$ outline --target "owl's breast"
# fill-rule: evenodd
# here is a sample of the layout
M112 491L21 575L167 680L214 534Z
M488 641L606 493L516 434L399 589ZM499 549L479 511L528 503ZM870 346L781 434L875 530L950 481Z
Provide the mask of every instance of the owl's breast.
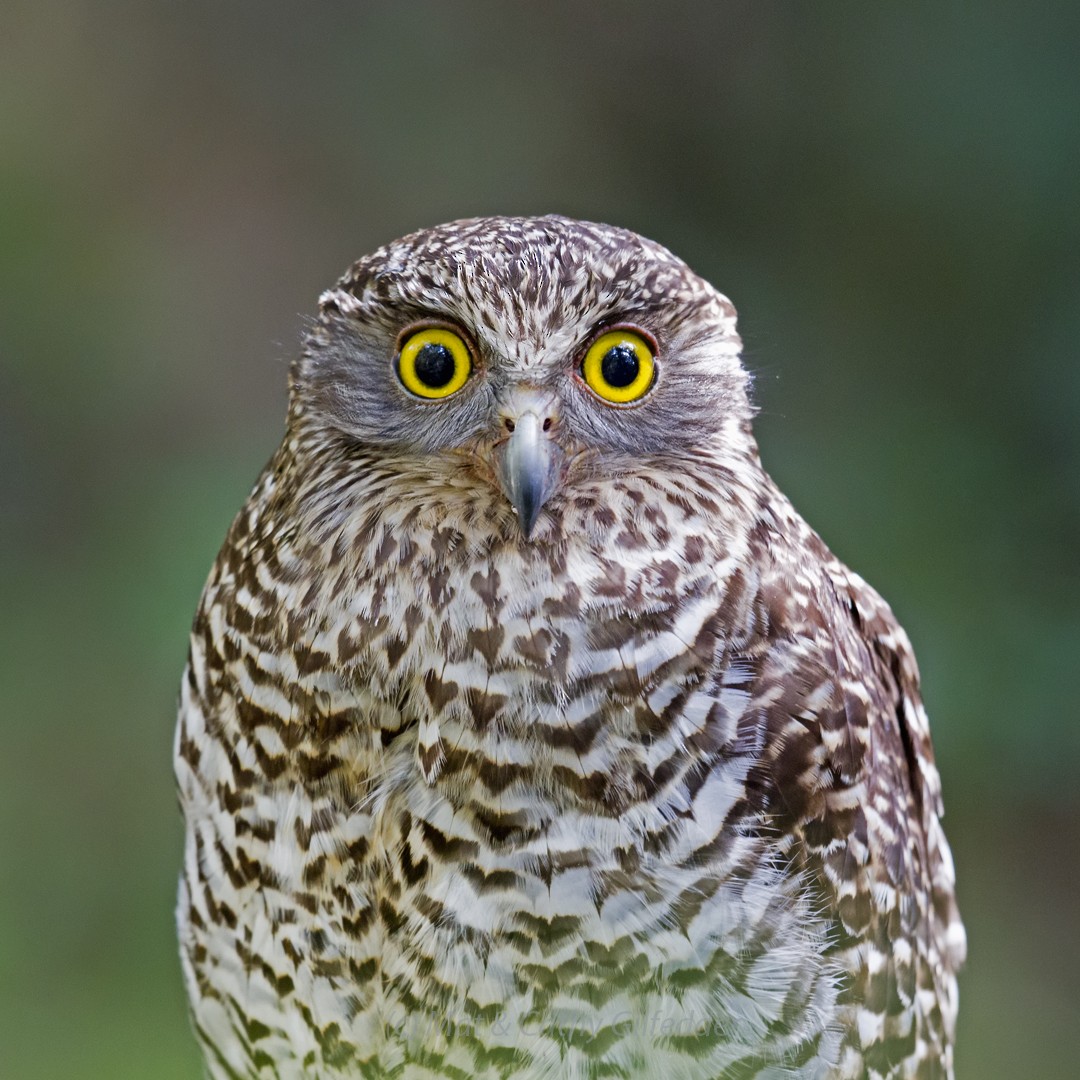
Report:
M557 813L579 809L617 817L644 800L660 805L677 792L679 778L704 738L713 749L733 738L746 695L736 672L729 677L719 659L725 646L722 606L725 582L722 562L682 573L671 551L653 551L615 562L583 542L554 549L508 545L477 557L418 558L381 572L376 564L333 597L313 648L332 657L344 687L361 688L373 722L385 728L385 743L402 735L415 741L416 771L410 779L437 789L460 809L470 802L484 818L498 817L492 832L522 837Z
M767 1039L773 1057L818 1036L835 998L827 930L799 876L773 849L746 796L756 748L744 735L752 700L749 670L732 656L727 584L737 569L722 558L690 567L665 548L611 560L587 544L419 555L401 543L351 573L324 577L317 603L288 625L297 630L288 658L268 650L232 661L238 702L220 713L214 738L249 725L236 745L200 751L188 789L193 911L207 866L232 911L254 925L268 912L273 969L289 973L297 1000L361 1051L392 1063L436 1047L465 1056L477 1039L535 1061L520 1077L556 1075L565 1046L611 1035L613 1065L646 1076L675 1031L704 1048L692 1067L675 1052L673 1070L704 1080ZM189 921L194 972L205 936L221 954L222 1000L235 992L230 933L203 934L214 913L200 911ZM254 791L237 809L216 802L242 751ZM193 706L185 728L192 737L208 730L201 709ZM233 884L247 867L261 868L258 883Z

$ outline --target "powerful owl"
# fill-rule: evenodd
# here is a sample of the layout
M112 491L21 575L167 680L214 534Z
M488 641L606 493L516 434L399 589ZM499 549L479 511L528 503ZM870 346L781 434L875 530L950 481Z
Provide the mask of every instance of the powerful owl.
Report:
M410 235L357 262L320 300L320 312L291 371L287 433L231 528L198 607L182 686L175 760L187 835L178 909L182 964L209 1077L524 1080L951 1077L957 970L965 949L928 727L910 643L881 597L832 555L763 471L751 430L752 411L732 304L665 249L626 230L554 217L466 220Z

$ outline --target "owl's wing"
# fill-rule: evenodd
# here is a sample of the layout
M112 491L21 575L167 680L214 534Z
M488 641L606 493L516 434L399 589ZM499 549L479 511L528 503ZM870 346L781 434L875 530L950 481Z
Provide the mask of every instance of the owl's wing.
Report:
M935 1075L949 1075L957 1003L955 973L964 956L964 937L955 902L955 875L950 851L941 826L941 788L911 644L885 601L859 577L828 555L819 602L818 644L824 648L794 680L814 689L815 696L800 703L803 719L814 721L819 745L802 782L808 793L799 822L792 823L809 873L834 921L836 955L846 975L841 1000L851 1008L852 1053L859 1052L870 1075L890 1076L900 1063L923 1060L947 1063ZM832 678L821 681L822 663Z

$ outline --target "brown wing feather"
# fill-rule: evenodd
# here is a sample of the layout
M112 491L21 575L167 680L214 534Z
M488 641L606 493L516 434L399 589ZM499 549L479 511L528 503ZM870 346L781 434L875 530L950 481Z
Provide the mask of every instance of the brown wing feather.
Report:
M860 578L830 556L827 562L826 618L836 639L839 677L833 706L849 737L840 743L861 742L860 766L854 785L833 784L823 800L825 818L835 822L825 832L838 837L846 828L850 842L817 849L810 862L819 861L821 881L837 906L838 948L850 980L847 989L861 1054L871 1076L949 1076L957 1005L956 972L964 957L964 936L956 905L952 858L940 824L942 811L941 786L920 691L918 670L908 637L883 599ZM938 1050L935 1054L922 1053L923 1043ZM807 830L808 850L814 851L812 832ZM841 771L831 766L828 776L837 777Z
M758 672L758 708L747 722L758 726L761 754L747 786L774 829L781 850L804 871L833 927L832 954L837 966L845 1041L841 1075L880 1077L950 1077L957 1000L955 973L964 956L964 936L955 904L952 858L941 828L941 789L911 645L885 601L860 578L842 565L777 492L761 525L759 554L764 568L759 591L762 634L751 650Z

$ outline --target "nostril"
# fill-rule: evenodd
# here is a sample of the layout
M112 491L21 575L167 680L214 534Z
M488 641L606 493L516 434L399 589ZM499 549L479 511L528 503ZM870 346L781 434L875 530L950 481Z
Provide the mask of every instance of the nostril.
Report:
M551 417L547 417L544 421L542 427L544 432L548 432L552 427L553 421Z
M509 418L504 419L504 424L507 431L512 433L515 429L515 422Z

